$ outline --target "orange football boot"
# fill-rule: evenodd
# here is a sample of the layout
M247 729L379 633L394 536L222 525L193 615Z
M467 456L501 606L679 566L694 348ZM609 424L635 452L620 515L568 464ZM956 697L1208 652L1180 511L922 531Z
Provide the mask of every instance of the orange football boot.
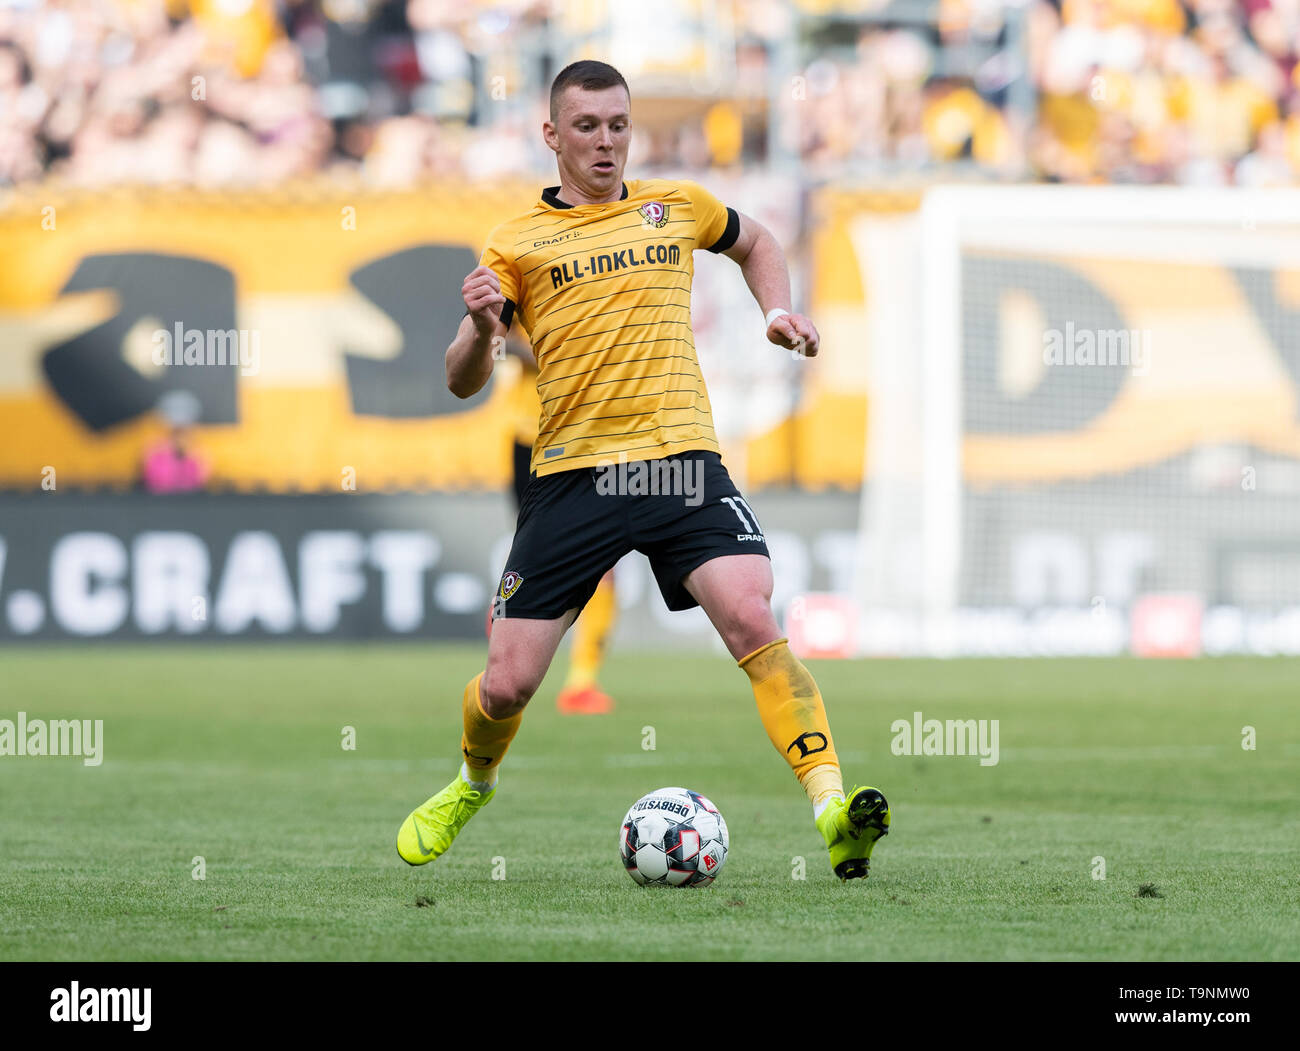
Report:
M614 701L594 684L584 687L568 688L561 691L557 699L557 709L563 714L585 714L590 715L607 714L613 710Z

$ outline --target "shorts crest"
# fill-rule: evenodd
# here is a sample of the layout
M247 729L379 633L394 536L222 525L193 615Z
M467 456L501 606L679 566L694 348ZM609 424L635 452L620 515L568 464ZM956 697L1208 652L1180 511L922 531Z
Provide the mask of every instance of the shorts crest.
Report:
M522 583L524 578L518 573L514 571L508 571L502 576L499 592L500 598L508 600L518 589Z

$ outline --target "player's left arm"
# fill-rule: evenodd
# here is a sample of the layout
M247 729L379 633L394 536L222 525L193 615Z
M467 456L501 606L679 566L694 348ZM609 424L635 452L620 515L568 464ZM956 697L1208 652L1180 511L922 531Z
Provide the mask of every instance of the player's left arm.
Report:
M769 230L756 220L738 211L739 229L735 242L722 252L740 266L749 287L765 317L776 308L791 311L791 293L789 273L784 251ZM819 333L810 318L800 314L791 312L775 317L767 327L767 337L770 342L785 349L798 350L805 357L815 357L819 349Z

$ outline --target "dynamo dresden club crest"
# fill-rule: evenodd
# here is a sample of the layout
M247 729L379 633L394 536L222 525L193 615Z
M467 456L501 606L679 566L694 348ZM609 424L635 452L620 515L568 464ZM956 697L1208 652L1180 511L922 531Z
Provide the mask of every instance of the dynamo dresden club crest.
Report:
M669 206L660 201L647 202L638 209L639 213L647 223L651 224L657 229L663 228L668 220Z

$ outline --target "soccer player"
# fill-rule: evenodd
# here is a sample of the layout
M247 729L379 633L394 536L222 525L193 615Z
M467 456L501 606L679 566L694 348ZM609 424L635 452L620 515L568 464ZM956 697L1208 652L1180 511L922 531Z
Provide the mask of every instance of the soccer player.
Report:
M445 356L448 388L468 398L486 384L493 366L491 350L516 318L529 333L539 366L540 426L512 548L498 590L486 666L463 690L462 766L454 781L406 817L398 832L397 852L410 865L427 863L444 853L464 826L498 791L498 769L564 633L591 597L604 573L633 548L648 556L669 610L702 607L752 686L762 724L809 798L835 874L842 879L867 877L873 845L890 830L891 812L882 792L869 786L845 792L822 697L809 671L793 656L771 610L772 570L760 523L721 463L708 397L693 346L690 309L694 250L725 254L738 264L765 318L767 342L813 357L820 338L811 320L793 312L785 254L769 231L689 180L623 180L631 132L630 93L618 70L601 62L581 61L562 69L553 82L543 137L557 159L560 183L545 189L533 209L498 226L462 288L467 314Z
M617 615L613 569L604 575L575 625L568 672L556 702L558 710L564 714L607 714L613 710L614 700L599 687L599 674ZM506 336L505 352L520 364L518 377L509 389L507 402L512 432L513 491L517 511L521 507L531 472L531 456L538 432L541 409L537 388L538 368L532 351L510 330Z

